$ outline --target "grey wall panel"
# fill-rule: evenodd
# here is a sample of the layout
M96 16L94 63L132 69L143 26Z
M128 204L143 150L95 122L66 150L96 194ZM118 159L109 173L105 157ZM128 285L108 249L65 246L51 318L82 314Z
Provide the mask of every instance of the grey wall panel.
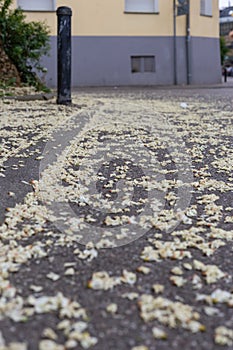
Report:
M79 38L74 38L73 49L74 64L73 81L75 85L136 85L140 84L145 85L168 84L172 84L173 78L171 42L171 38L145 37L81 37ZM156 71L153 73L131 73L131 65L130 56L139 56L154 55L156 62Z
M187 71L186 52L186 38L184 37L178 37L176 38L177 48L177 81L178 85L187 83Z
M192 38L191 45L192 60L191 64L192 70L192 84L212 84L221 82L221 68L220 57L219 38L210 38L196 37Z
M51 48L50 55L45 57L43 57L41 62L47 69L46 77L45 78L46 82L49 87L55 87L57 83L57 37L51 36L50 39L50 44Z
M174 79L173 64L173 37L104 37L82 36L82 37L72 37L72 86L103 86L126 85L168 85L173 84ZM192 38L191 46L192 64L192 82L195 84L203 84L216 83L221 81L219 54L219 44L218 39L200 38ZM149 73L131 73L131 65L130 56L145 56L154 54L156 63L156 71ZM186 44L185 37L177 37L177 72L178 84L186 84ZM50 57L44 57L43 62L48 69L47 77L46 79L49 86L56 86L56 37L51 37L51 53Z

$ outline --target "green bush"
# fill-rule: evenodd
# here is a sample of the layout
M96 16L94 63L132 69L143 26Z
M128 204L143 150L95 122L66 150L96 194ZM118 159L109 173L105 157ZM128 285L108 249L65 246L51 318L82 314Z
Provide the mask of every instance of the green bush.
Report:
M0 0L0 36L3 47L6 53L18 70L22 80L26 84L35 86L38 89L43 89L44 86L34 71L39 71L43 72L44 68L40 63L41 56L48 54L50 48L49 43L49 27L43 22L26 22L26 16L20 8L15 9L11 9L11 7L13 0Z
M225 58L225 57L229 50L227 46L226 45L225 38L221 36L220 39L220 53L221 65L223 65Z

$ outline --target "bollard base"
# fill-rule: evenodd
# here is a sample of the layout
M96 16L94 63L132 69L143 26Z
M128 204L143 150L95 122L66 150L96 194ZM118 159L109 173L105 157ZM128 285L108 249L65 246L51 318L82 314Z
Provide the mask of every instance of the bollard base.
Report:
M71 99L67 99L62 97L58 97L56 101L57 104L66 105L71 105L72 104L72 100Z

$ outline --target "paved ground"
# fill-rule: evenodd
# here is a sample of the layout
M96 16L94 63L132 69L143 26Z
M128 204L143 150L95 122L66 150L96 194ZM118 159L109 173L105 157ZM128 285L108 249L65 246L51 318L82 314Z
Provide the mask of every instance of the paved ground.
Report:
M232 88L229 81L226 89L218 86L201 88L134 88L78 89L74 94L72 107L57 106L54 100L29 102L1 100L0 186L1 190L0 217L0 349L86 349L101 350L210 349L233 349L233 286L232 282L233 232L233 150Z

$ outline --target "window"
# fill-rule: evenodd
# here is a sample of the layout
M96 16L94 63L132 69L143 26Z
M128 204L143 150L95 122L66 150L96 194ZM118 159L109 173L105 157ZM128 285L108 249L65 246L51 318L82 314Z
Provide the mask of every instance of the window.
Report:
M56 9L56 1L54 0L18 0L17 5L18 3L18 7L22 8L25 11L55 11Z
M200 15L207 16L212 16L212 1L214 0L200 0Z
M155 72L155 56L131 56L131 72L134 73L140 73Z
M141 59L140 57L132 56L131 59L131 71L132 73L136 73L141 72Z
M159 0L125 0L125 12L132 13L157 13L159 12L159 8L158 4Z

